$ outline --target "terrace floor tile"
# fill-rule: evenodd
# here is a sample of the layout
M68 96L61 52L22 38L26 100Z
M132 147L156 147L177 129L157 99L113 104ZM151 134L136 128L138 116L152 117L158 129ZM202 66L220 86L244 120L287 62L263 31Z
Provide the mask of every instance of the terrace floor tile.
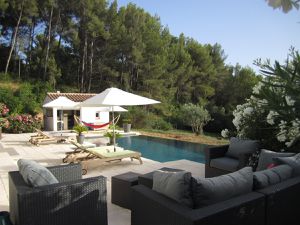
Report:
M72 151L73 145L66 143L59 143L61 144L54 143L37 146L32 145L28 141L33 134L2 134L3 138L0 141L0 211L9 211L8 192L8 177L7 173L10 171L17 170L17 160L23 158L35 160L45 166L50 166L63 164L62 159L66 152ZM151 160L142 157L143 163L141 166L137 160L132 161L129 159L125 159L120 162L109 163L102 165L98 165L96 161L88 163L88 173L83 177L90 177L102 175L107 177L107 188L108 220L110 225L129 225L131 214L130 210L118 206L111 203L111 177L120 174L131 171L134 172L144 174L163 167L169 167L183 169L192 172L193 176L197 176L204 177L204 164L194 162L187 160L181 160L162 163Z

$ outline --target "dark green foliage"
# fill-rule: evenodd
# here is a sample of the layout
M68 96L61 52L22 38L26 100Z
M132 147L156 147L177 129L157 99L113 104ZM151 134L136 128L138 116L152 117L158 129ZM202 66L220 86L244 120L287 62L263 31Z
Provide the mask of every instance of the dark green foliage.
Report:
M162 118L154 114L152 114L147 117L147 122L145 127L143 128L146 128L158 130L170 130L172 129L172 125L168 122L166 121Z
M225 109L225 114L218 114L211 111L215 123L211 124L212 130L219 130L222 123L229 120L227 115L250 94L251 90L257 79L254 73L247 68L233 68L225 65L226 55L219 44L209 45L203 45L183 34L178 37L171 35L166 27L163 27L158 17L151 15L132 3L118 9L116 0L110 4L105 0L25 0L23 12L16 39L16 43L8 70L12 76L0 74L0 79L10 79L26 82L19 90L1 90L0 99L9 105L14 112L35 113L41 105L47 91L58 90L65 92L89 92L98 93L109 87L117 87L127 91L159 100L163 103L152 106L141 107L132 112L133 127L138 128L146 127L161 129L166 129L183 125L176 115L181 105L189 103L207 105L207 109L211 110L216 106L221 109ZM1 0L0 5L0 10L4 12L1 16L0 23L2 37L0 51L1 55L0 70L4 71L14 33L20 13L22 0ZM236 76L232 75L232 70L236 70Z
M10 87L1 87L0 90L0 102L4 103L5 104L9 107L11 113L28 113L34 115L39 112L40 112L41 109L41 105L46 95L46 88L44 88L48 86L41 83L36 83L35 85L28 83L22 83L19 87L19 88L15 90Z
M227 128L232 130L234 127L232 123L232 119L233 119L232 113L226 113L224 107L220 107L214 106L208 109L210 113L212 120L209 121L204 127L204 128L207 132L216 133L221 133L222 130Z
M280 9L285 13L286 13L293 9L294 8L299 9L299 3L300 1L298 0L265 0L268 2L269 6L273 7L275 9L279 8Z
M299 52L292 50L285 65L276 61L274 65L271 65L269 61L263 63L259 61L256 63L261 67L261 72L265 75L263 80L258 85L253 88L253 96L249 99L243 105L239 105L234 112L234 122L238 136L245 138L260 140L264 148L271 149L277 151L285 150L290 151L299 152L300 142L300 76L300 57Z

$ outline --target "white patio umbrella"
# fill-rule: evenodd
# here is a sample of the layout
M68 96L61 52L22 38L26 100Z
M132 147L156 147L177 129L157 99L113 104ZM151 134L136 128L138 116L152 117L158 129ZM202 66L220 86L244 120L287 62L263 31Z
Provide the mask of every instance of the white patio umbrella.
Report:
M118 106L114 106L114 112L127 112L128 110L122 107ZM100 107L99 111L104 112L111 112L113 111L112 106L108 107Z
M115 139L114 120L114 113L115 109L113 109L117 106L126 106L143 105L156 104L161 102L155 100L144 97L127 92L117 88L108 88L102 92L92 97L81 103L81 105L92 107L106 106L110 106L112 110L113 120L113 140L114 150L115 148Z
M60 129L62 130L62 123L63 119L62 117L64 108L65 109L73 109L77 108L78 104L78 103L71 100L66 97L62 96L61 96L56 99L43 105L43 107L48 108L57 108L61 110L60 115L60 121L61 119L60 127L61 125Z

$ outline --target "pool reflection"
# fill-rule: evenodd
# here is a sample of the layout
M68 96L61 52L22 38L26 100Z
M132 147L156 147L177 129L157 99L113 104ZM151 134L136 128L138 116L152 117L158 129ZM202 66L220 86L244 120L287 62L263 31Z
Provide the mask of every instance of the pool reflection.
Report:
M128 149L138 151L142 153L143 157L151 159L156 161L163 162L185 159L201 163L204 163L204 149L207 145L182 141L152 137L144 136L131 136L129 137L124 137L117 140L118 145L124 148L124 149Z

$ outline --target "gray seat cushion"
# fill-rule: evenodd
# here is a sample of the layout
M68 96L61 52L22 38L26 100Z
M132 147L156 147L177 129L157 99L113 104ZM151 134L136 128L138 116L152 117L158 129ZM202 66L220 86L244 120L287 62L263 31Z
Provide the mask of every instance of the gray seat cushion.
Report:
M153 190L162 194L182 204L191 208L192 208L193 204L191 194L190 192L191 174L192 173L184 171L176 172L158 170L153 173Z
M270 185L276 184L288 179L292 176L292 172L293 170L290 166L286 165L278 165L280 166L273 167L273 168L255 172L253 173L254 185L253 183L254 187L255 190L264 188L269 186Z
M237 159L228 157L219 157L221 158L216 158L211 160L210 163L210 167L212 167L224 170L233 172L237 170L238 169L239 161Z
M292 166L293 172L293 176L299 176L300 174L300 153L297 154L291 157L282 157L274 158L274 161L280 164L286 164L290 166L291 168Z
M228 149L228 150L225 155L229 157L235 158L239 158L239 155L248 154L254 153L255 151L259 150L259 141L255 140L246 140L233 137L230 139L230 143Z
M256 169L256 171L259 171L267 169L267 168L270 164L274 163L274 162L273 158L280 157L287 157L295 155L294 153L284 152L276 152L264 149L262 149L259 156L258 165Z
M233 197L248 193L252 191L253 185L253 173L251 167L246 167L242 169L233 173L211 178L192 178L192 192L194 203L194 207L198 208L212 204L229 199Z
M19 169L19 171L22 176L24 180L27 184L32 186L35 187L52 184L58 183L58 181L56 177L46 168L34 161L25 159L21 159L17 162Z

